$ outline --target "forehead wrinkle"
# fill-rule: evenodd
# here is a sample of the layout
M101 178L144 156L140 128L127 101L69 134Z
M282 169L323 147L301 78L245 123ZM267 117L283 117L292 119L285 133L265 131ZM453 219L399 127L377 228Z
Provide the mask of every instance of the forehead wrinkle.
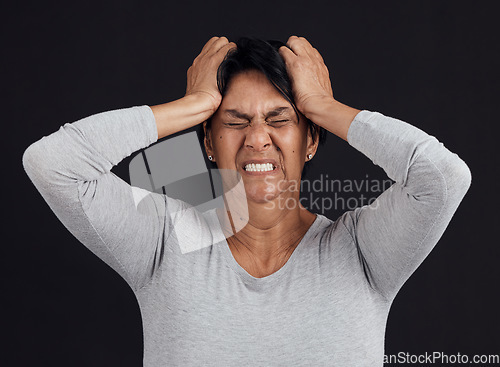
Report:
M250 120L252 116L249 115L241 112L235 109L226 109L225 111L224 109L224 114L229 117L234 118Z
M242 119L250 120L254 117L250 115L239 111L236 109L224 109L224 114L230 117ZM285 114L285 113L289 113L292 109L289 107L278 107L271 110L264 114L265 118L273 117Z
M291 108L289 107L278 107L268 112L265 116L266 118L268 117L272 117L277 116L290 112Z

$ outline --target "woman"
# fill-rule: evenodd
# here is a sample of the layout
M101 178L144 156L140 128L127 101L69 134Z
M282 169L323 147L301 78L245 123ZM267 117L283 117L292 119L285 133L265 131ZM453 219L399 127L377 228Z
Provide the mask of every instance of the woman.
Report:
M149 366L379 366L383 365L385 326L390 306L399 289L436 244L470 185L471 175L466 163L431 136L405 122L373 112L351 108L334 100L328 71L318 51L305 39L291 36L286 45L242 38L236 44L223 37L211 37L189 68L186 95L177 101L151 107L142 106L102 113L62 126L58 131L29 146L22 159L28 175L60 220L80 241L113 268L128 282L138 298L144 325L144 365ZM204 142L208 157L222 171L235 173L225 177L227 220L217 212L198 213L182 202L153 192L143 200L140 212L136 209L133 189L109 170L128 155L172 134L202 123L206 134ZM347 212L334 221L312 213L300 206L298 188L304 164L314 157L323 128L340 137L384 169L396 183L369 205ZM197 251L182 251L180 243L200 244ZM243 182L244 189L230 191L236 177Z

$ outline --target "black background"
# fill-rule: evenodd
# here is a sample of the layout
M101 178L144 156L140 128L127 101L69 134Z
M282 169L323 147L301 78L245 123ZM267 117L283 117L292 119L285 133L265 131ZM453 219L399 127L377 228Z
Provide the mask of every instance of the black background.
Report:
M407 353L489 354L500 353L498 282L500 278L498 228L497 139L498 59L498 31L494 9L481 2L469 6L458 2L323 2L310 0L302 2L155 2L70 2L3 5L2 16L3 147L7 147L2 187L3 199L7 204L2 226L2 314L7 318L2 324L2 357L8 366L142 366L142 327L140 313L134 294L118 275L77 241L56 218L22 170L21 155L30 143L57 130L61 125L103 111L145 104L154 105L183 97L187 70L209 37L226 35L231 41L243 35L286 41L290 35L304 36L321 52L329 69L336 98L347 105L379 112L408 122L435 136L467 163L473 174L472 186L435 249L399 293L391 309L386 334L386 354ZM386 179L382 169L332 134L316 156L308 178L313 179L323 173L342 179ZM112 170L125 179L127 159ZM324 213L334 220L341 210Z

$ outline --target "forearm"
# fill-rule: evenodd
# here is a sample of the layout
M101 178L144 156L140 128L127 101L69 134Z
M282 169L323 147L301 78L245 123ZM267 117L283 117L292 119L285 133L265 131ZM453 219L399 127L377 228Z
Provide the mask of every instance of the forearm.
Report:
M151 107L143 106L119 110L109 111L93 115L63 126L58 131L35 142L27 150L26 157L36 162L27 169L44 170L45 180L56 180L64 177L84 181L96 179L103 173L109 172L113 166L137 150L144 148L164 137L186 129L204 121L211 116L214 107L207 98L197 94L193 94L171 102Z
M209 118L214 112L214 106L210 99L198 94L191 94L177 100L159 105L151 106L156 122L159 139L189 128L201 123Z

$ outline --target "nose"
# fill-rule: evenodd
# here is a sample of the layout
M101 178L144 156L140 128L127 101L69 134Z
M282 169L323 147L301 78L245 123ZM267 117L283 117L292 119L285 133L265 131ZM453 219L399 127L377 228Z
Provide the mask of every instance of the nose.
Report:
M246 132L245 141L245 147L246 147L254 151L264 151L268 149L272 146L272 141L271 137L267 128L264 124L257 124L257 125L249 127Z

